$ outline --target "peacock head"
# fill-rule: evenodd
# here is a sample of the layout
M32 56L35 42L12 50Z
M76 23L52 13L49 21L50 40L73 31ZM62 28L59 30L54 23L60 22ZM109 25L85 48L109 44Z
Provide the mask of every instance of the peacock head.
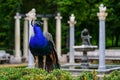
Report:
M40 27L40 26L44 24L40 21L33 21L32 19L31 24L32 26L36 25Z

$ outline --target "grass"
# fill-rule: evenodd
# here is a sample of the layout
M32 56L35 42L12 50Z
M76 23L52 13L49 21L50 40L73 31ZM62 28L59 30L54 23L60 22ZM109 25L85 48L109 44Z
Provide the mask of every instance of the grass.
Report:
M0 64L0 67L25 67L29 64L25 63L20 63L22 64Z

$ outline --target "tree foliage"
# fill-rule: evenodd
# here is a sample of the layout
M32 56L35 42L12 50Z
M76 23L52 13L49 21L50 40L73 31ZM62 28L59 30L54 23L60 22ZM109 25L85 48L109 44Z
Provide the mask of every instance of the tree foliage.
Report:
M107 7L107 11L108 15L106 19L106 45L109 47L116 47L120 46L120 30L120 22L119 24L120 18L119 19L120 15L119 11L120 9L120 4L119 0L110 0L112 1L106 0L101 0L103 1L97 0L91 0L93 1L87 0L28 0L0 0L0 27L1 25L0 34L0 44L1 48L14 49L14 35L11 34L14 34L14 17L17 11L18 13L24 14L31 10L33 8L35 8L37 14L55 14L58 12L60 12L63 18L62 21L62 48L64 49L69 47L69 24L66 22L69 20L69 16L73 13L74 14L76 18L75 19L77 22L75 26L75 45L80 45L81 43L81 39L80 35L82 30L85 28L87 28L88 29L90 34L92 37L92 43L96 45L98 45L99 27L99 21L97 16L97 12L99 12L98 6L102 3ZM53 35L55 37L55 19L52 17L53 18L49 18L49 30ZM23 25L21 25L21 28L23 28ZM55 40L55 38L53 39Z
M0 44L1 48L5 48L6 47L7 48L12 47L13 49L14 44L13 46L14 35L11 34L14 34L14 20L13 22L14 18L14 15L17 9L16 9L18 5L17 3L19 3L15 0L8 0L10 1L4 0L0 0L0 24L1 22L0 27L1 25L0 34Z

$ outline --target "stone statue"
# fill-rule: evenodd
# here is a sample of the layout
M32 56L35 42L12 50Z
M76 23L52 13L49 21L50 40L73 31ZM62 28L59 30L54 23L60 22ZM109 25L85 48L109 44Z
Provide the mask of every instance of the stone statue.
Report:
M88 30L86 28L81 32L82 44L83 45L91 45L90 40L90 38L92 38L89 34Z
M106 8L102 3L99 7L99 11L101 12L105 12L106 10Z

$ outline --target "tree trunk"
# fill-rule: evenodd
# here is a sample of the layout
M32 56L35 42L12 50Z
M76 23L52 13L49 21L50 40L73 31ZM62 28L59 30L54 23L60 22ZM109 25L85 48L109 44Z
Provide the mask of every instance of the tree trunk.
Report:
M114 45L114 35L112 33L112 48Z
M118 47L119 35L119 33L115 33L117 34L114 36L116 36L115 47Z

